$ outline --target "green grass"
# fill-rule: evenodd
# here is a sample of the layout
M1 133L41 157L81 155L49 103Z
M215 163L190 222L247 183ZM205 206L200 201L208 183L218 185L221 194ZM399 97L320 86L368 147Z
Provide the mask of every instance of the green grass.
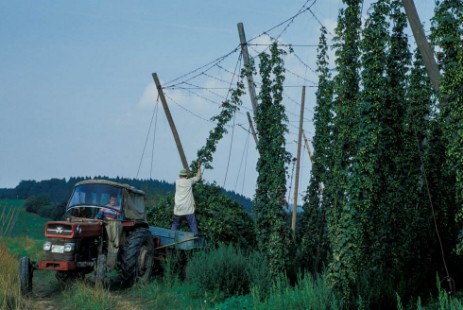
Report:
M44 235L45 223L51 219L44 218L32 213L26 212L23 200L0 200L0 214L11 214L11 210L15 210L17 212L17 216L14 220L13 227L6 236L25 236L29 237L33 239L44 239ZM7 225L7 222L13 220L7 216L2 218L0 225Z
M0 207L4 206L19 207L23 207L25 202L24 200L14 199L0 199Z

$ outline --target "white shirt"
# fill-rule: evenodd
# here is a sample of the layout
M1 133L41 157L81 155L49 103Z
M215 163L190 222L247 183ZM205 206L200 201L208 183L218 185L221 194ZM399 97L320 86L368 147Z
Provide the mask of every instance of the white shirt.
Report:
M174 214L179 216L193 214L195 211L195 203L194 199L192 186L201 179L201 173L199 170L196 176L188 179L186 178L181 178L176 181L175 203L174 210Z

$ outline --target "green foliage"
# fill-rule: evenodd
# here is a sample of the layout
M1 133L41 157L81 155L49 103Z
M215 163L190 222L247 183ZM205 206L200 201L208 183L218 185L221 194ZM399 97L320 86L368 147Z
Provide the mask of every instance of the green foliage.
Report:
M68 287L64 290L62 294L62 298L60 302L64 308L70 305L76 309L86 309L90 310L105 309L115 309L119 307L117 301L111 293L103 288L96 288L92 286L87 285L81 282L78 282Z
M332 199L333 204L329 209L327 215L328 234L333 258L330 261L330 280L333 286L342 293L345 299L350 300L352 284L356 277L355 264L357 264L355 250L355 239L360 237L355 225L351 225L359 221L355 216L355 209L345 206L347 199L345 193L349 191L347 179L351 174L351 159L354 153L358 137L351 129L357 127L357 112L356 107L359 94L360 47L361 7L362 1L351 1L344 1L346 8L341 10L338 19L334 41L336 59L335 60L337 74L334 78L334 91L335 95L334 106L335 117L333 121L333 147L332 151L333 163L332 175L329 186L325 191Z
M362 90L350 95L345 92L359 89L354 73L359 68L354 45L359 23L358 1L344 1L349 5L340 15L337 31L337 74L335 82L334 157L333 173L326 192L334 194L327 218L331 249L333 256L330 266L330 278L341 293L345 302L366 307L376 305L391 306L395 298L394 291L410 295L414 289L410 282L425 279L423 272L430 263L424 258L431 253L416 246L421 243L425 248L429 234L429 212L416 206L426 204L421 170L422 164L418 147L427 136L426 122L430 117L431 100L428 85L420 80L414 80L415 93L409 87L408 73L411 55L408 50L407 37L404 32L406 21L400 1L380 0L371 5L369 16L362 31L360 63L362 67L361 76ZM423 257L421 268L413 267L412 259L418 257ZM415 272L404 277L405 270ZM407 103L407 94L412 102ZM416 97L421 92L421 98Z
M462 17L463 15L463 1L438 1L432 26L432 37L434 44L441 48L440 59L440 65L443 71L440 92L440 103L439 125L442 130L442 137L445 147L445 154L446 158L445 165L443 170L454 185L454 193L449 205L456 209L456 219L458 226L460 236L463 236L463 162L462 158L463 148L463 90L461 86L463 81L463 43L461 39L463 35ZM456 250L461 254L463 246L463 240L461 238Z
M0 200L0 224L3 228L1 229L8 229L8 233L7 236L26 236L33 239L44 239L44 231L45 223L49 220L25 211L23 200ZM7 214L13 214L15 218L8 218Z
M257 293L253 292L254 309L318 309L322 310L331 309L343 309L342 304L337 298L330 287L329 281L327 281L326 277L313 277L309 274L306 274L303 278L299 278L298 282L294 286L290 286L285 279L280 277L273 285L270 295L266 300L262 301Z
M278 47L275 41L270 48L270 54L263 53L259 55L260 62L259 71L262 81L262 86L258 98L257 112L255 116L256 129L259 139L257 147L260 156L257 163L258 176L257 181L257 187L254 202L254 209L256 220L256 236L259 250L266 254L268 258L272 275L275 276L284 270L288 262L288 255L289 233L285 214L282 207L287 204L285 203L287 165L290 161L290 156L285 147L285 134L287 130L287 118L282 101L284 74L285 70L282 55L287 53Z
M45 194L41 194L43 195L28 197L30 198L26 199L25 204L26 211L32 213L36 213L37 215L37 211L43 206L47 206L51 204L51 200L49 196Z
M65 212L66 203L64 202L56 204L52 202L50 197L46 194L41 194L43 195L29 197L25 202L26 212L34 213L43 217L48 218L55 220L61 220Z
M332 203L329 196L323 191L324 185L330 183L330 177L329 173L332 169L333 164L331 158L332 146L333 98L333 84L331 80L331 75L328 66L328 48L326 40L326 29L322 26L318 50L317 71L319 74L318 88L316 93L317 99L317 104L315 108L314 122L315 126L315 134L312 141L313 145L313 161L312 165L310 183L307 189L307 193L304 197L303 207L304 211L300 220L300 224L297 230L298 234L298 261L302 268L307 269L315 273L321 271L321 266L327 263L328 253L328 245L326 225L326 210Z
M214 309L226 310L247 309L253 309L253 301L252 297L249 293L248 295L240 296L232 296L226 299L222 302L214 305Z
M234 243L244 247L249 247L255 245L255 239L253 231L253 223L250 217L245 211L242 206L233 201L224 194L218 186L199 183L194 184L194 193L196 204L196 216L200 233L204 235L212 242L217 241L227 243ZM169 193L160 199L156 205L147 207L147 216L149 224L154 226L170 228L173 220L174 193ZM185 221L180 229L188 231L189 229Z
M213 160L213 155L216 150L216 146L217 144L227 132L225 127L235 114L241 104L241 97L244 93L244 84L241 79L236 84L236 88L230 90L231 95L231 99L228 99L222 102L222 109L219 115L213 117L211 120L216 122L215 129L211 130L205 146L200 149L197 154L197 160L192 162L190 166L191 171L196 172L198 161L207 169L212 169L211 163Z
M164 278L157 278L148 284L140 285L136 285L128 290L125 294L121 296L121 299L125 301L125 309L132 309L126 305L133 305L133 309L155 309L161 310L180 309L205 309L212 303L210 299L216 300L217 296L211 295L207 296L203 295L198 295L194 292L194 288L190 285L177 280L173 283L164 281Z
M186 272L186 280L198 288L198 292L202 292L215 293L220 292L223 296L228 297L234 295L244 295L250 292L253 287L263 294L265 294L272 281L265 256L257 252L246 253L230 245L219 245L219 247L208 251L201 251L196 253L190 260L187 265Z

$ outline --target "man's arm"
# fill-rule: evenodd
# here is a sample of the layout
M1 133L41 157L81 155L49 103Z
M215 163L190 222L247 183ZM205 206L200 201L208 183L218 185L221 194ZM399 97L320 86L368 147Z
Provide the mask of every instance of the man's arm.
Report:
M198 163L198 167L196 176L190 179L192 183L193 184L197 182L201 179L201 166L199 161Z

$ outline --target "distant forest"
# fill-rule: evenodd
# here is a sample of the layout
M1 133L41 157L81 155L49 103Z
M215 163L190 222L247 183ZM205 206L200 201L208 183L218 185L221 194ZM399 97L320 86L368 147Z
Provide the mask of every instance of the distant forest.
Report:
M74 185L78 182L93 178L87 177L72 177L68 180L64 179L54 178L47 180L38 181L32 180L23 180L14 188L0 188L0 199L26 199L47 195L52 203L59 204L66 203L70 196ZM175 184L151 179L144 180L140 179L116 178L111 178L103 176L99 176L94 179L104 179L111 180L116 182L128 184L144 191L146 195L146 199L149 204L153 203L166 193L175 191ZM225 195L242 205L245 210L249 213L251 212L252 204L250 199L234 192L223 190Z

